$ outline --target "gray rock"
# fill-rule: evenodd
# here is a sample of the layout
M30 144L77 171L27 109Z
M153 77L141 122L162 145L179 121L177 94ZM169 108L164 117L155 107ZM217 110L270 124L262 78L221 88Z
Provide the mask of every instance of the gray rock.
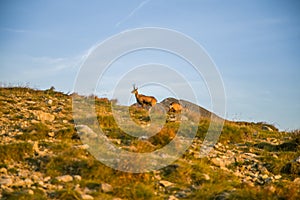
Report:
M300 185L300 178L298 177L299 178L295 178L293 181L294 183Z
M55 116L49 113L48 113L41 111L37 110L39 111L34 111L34 115L35 115L37 119L43 122L49 121L47 122L53 122L55 120Z
M75 180L80 181L82 180L82 177L79 175L75 175L74 178Z
M259 179L255 179L257 180L255 182L260 185L263 185L264 183L264 181Z
M169 196L168 200L177 200L179 199L172 195L170 196Z
M48 99L46 102L46 104L50 106L51 105L53 104L53 100L52 99Z
M14 181L13 186L18 187L22 187L31 186L32 182L30 179L28 180L18 180Z
M263 127L262 125L262 130L268 131L272 132L274 130L268 126L264 125Z
M32 190L28 190L27 193L31 195L34 195L34 191Z
M64 176L60 176L56 177L57 180L61 182L69 182L73 181L73 177L69 175L62 175Z
M95 198L90 195L86 194L82 194L81 197L83 200L92 200Z
M13 182L11 178L9 177L1 177L0 180L0 185L8 185L8 186L12 184Z
M204 179L208 181L209 179L210 181L210 176L207 174L203 174Z
M54 137L55 135L55 133L53 132L49 132L48 135L50 137Z
M295 162L300 163L300 155L299 157L295 159Z
M224 200L229 199L230 193L226 191L225 191L221 193L214 197L216 198L213 199L218 200Z
M162 180L158 182L160 183L159 184L164 187L169 187L174 185L175 184L168 181Z
M45 177L43 181L45 182L49 182L48 181L52 179L50 178L52 177L48 176L46 177Z
M107 183L102 183L101 186L101 191L105 193L108 193L113 191L113 187L111 185Z
M280 175L275 175L274 178L276 180L278 180L282 178L282 176Z
M76 128L80 137L86 137L92 139L94 139L98 137L98 136L91 128L86 125L77 125Z
M84 145L79 145L73 147L75 148L85 150L89 148L89 145L87 144L82 144Z
M188 196L186 192L184 191L180 191L178 192L174 195L178 198L186 198Z

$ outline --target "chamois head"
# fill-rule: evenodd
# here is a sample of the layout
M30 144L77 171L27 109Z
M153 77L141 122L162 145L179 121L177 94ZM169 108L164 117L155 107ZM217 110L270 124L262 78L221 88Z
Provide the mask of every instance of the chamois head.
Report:
M169 106L169 112L173 112L178 113L182 111L182 107L181 104L180 104L176 102L172 102Z
M133 91L132 89L131 93L136 94L138 94L138 88L135 87L135 83L133 86Z

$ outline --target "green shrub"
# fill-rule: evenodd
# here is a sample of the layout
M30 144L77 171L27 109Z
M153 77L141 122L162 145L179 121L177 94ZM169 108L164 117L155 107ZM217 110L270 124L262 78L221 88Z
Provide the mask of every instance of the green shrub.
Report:
M32 140L34 141L44 139L48 137L48 134L50 130L47 125L44 125L46 124L40 122L40 123L33 124L23 130L23 134L21 135L17 135L16 138L17 139L28 141L28 140Z
M0 145L0 160L2 161L9 160L20 161L24 161L26 157L30 157L33 156L33 145L29 143L25 142L21 142L19 143L15 143L4 145Z

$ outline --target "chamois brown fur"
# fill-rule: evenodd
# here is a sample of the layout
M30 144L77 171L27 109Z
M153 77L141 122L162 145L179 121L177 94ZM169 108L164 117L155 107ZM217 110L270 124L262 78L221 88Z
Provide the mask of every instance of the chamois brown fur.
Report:
M176 113L181 112L182 108L182 107L179 103L175 102L172 102L169 106L169 112L175 112Z
M138 93L138 88L135 88L135 86L133 86L133 89L131 93L135 94L136 99L138 104L142 106L143 108L146 105L148 105L152 107L156 105L157 101L156 98L152 96L148 96L141 94Z

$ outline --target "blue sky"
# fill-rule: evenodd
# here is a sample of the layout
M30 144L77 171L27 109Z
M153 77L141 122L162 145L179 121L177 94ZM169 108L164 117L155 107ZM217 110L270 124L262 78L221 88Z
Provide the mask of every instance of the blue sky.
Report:
M111 36L128 29L147 27L162 27L176 30L189 36L202 45L216 64L224 82L227 100L227 117L234 120L265 121L274 124L283 130L300 128L300 65L300 18L299 14L300 6L299 1L260 0L243 1L235 0L205 0L187 0L105 1L21 1L0 1L0 82L7 84L28 84L32 87L43 89L55 86L57 90L67 92L73 90L73 85L80 66L92 47ZM200 98L200 105L210 108L209 97L203 95L203 102ZM152 54L146 59L149 54L143 53L145 60L151 58ZM176 65L174 60L168 64ZM161 55L154 58L159 61ZM105 91L109 93L109 87ZM203 94L208 91L202 90Z

